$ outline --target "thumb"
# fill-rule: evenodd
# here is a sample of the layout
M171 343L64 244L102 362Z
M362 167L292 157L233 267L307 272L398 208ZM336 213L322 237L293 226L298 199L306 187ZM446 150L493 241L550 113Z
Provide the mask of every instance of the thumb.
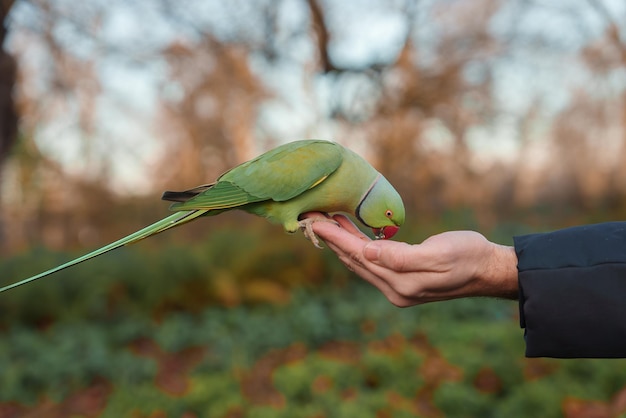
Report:
M380 259L381 249L380 241L370 241L363 249L363 254L366 259L374 263L380 263Z
M379 240L369 242L363 249L363 256L366 260L383 267L397 271L410 271L413 267L409 261L410 257L410 251L412 246L406 243L394 241L385 241Z

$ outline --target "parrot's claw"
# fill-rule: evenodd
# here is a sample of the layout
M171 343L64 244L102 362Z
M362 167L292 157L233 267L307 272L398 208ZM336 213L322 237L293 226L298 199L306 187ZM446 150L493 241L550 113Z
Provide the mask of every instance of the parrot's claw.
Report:
M299 226L303 232L305 237L312 242L312 243L316 248L323 249L321 245L319 240L315 234L312 228L312 224L316 222L330 222L338 225L338 223L330 218L318 216L314 217L308 218L298 221Z

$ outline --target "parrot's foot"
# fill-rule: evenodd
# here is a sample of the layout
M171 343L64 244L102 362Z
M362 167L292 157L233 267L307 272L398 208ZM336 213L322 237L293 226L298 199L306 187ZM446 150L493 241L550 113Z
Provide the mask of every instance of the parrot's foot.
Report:
M307 239L311 241L316 248L323 249L321 245L319 240L313 231L312 224L316 222L329 222L338 225L338 223L332 219L327 217L315 216L317 217L312 217L301 220L298 221L298 224Z

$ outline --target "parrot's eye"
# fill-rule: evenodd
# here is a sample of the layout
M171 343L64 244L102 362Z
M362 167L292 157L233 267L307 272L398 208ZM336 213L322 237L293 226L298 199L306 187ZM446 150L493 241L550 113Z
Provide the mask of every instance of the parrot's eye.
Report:
M391 218L393 216L393 212L391 210L387 210L385 213L385 216L389 218Z

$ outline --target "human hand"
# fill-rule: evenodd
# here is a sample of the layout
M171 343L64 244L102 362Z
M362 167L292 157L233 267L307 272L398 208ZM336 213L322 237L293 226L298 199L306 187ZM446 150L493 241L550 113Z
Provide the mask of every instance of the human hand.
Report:
M402 242L379 240L373 241L359 230L348 218L342 215L336 215L332 217L339 225L321 221L312 224L313 229L348 268L376 287L396 306L405 307L423 303L464 297L487 296L517 299L518 292L517 271L517 258L513 248L492 243L479 233L471 231L452 231L432 236L420 244L412 245Z

